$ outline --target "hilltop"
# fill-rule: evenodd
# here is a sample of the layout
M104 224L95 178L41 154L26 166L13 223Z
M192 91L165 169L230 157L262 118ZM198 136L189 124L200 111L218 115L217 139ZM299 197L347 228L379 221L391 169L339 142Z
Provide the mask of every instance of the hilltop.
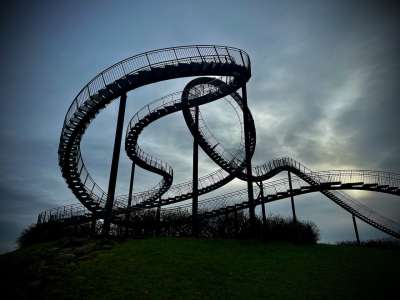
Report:
M400 254L398 250L368 248L353 246L321 245L297 245L285 243L268 243L250 240L210 240L183 238L154 238L119 242L92 240L66 239L55 242L41 244L25 248L0 256L3 289L8 295L5 299L30 299L38 297L45 299L218 299L381 299L396 292L398 270L400 269Z

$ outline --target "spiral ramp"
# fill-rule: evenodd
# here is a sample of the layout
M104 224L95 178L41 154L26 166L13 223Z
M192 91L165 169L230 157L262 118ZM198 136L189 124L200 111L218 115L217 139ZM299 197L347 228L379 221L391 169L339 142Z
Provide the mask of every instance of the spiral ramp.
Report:
M134 89L164 80L186 77L200 76L188 83L182 92L175 93L168 95L145 106L134 115L128 125L125 143L125 149L128 156L135 164L162 177L160 182L148 191L132 194L133 204L127 209L127 195L116 196L114 204L113 213L113 222L118 223L128 210L141 210L167 206L166 210L176 209L185 210L190 208L189 204L169 206L192 198L192 180L173 185L173 170L171 166L143 151L138 144L138 137L148 125L170 114L182 111L186 123L192 135L196 136L199 145L210 158L218 165L220 169L199 179L199 196L220 188L235 178L245 181L249 180L245 166L244 138L235 153L228 152L215 138L200 117L198 127L194 126L194 108L226 97L236 105L236 109L245 110L249 121L248 131L251 156L254 152L256 145L256 129L250 110L243 104L241 96L237 91L251 78L251 65L249 55L241 49L222 46L206 45L168 48L148 52L128 58L103 71L93 79L81 90L68 109L62 129L58 154L61 171L69 187L82 205L69 205L48 210L39 214L38 223L57 221L68 222L83 222L95 218L103 218L107 194L94 180L87 169L80 151L80 142L87 128L98 113L114 100ZM385 218L341 191L350 189L380 192L400 196L400 175L395 173L363 170L341 170L314 172L292 158L282 158L272 160L258 166L252 166L251 181L255 183L264 182L262 194L257 186L258 194L254 201L257 205L312 192L320 192L347 211L376 228L396 238L400 238L400 225L389 218ZM249 208L246 189L199 201L200 216L206 218ZM288 171L298 176L292 181L299 186L289 190L287 180L270 180L282 171Z

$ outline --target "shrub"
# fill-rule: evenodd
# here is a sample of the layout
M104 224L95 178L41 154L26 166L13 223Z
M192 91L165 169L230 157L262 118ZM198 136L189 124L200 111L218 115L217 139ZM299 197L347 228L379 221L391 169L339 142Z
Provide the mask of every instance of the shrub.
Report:
M311 222L294 222L290 219L279 216L270 216L264 224L260 218L256 218L254 228L251 228L248 215L242 211L209 218L199 218L199 236L205 238L237 238L241 239L250 238L254 238L269 241L287 241L297 243L316 243L319 238L319 231L315 224ZM112 224L110 234L115 237L123 237L127 236L135 238L151 237L156 235L176 237L188 237L192 235L192 220L190 211L176 210L163 211L159 222L158 223L156 209L149 209L130 212L129 219L123 217L118 224ZM26 229L18 239L18 243L21 247L40 242L48 241L70 236L89 236L101 232L101 222L98 222L95 232L92 231L89 223L78 225L74 225L57 222L49 222L51 223L33 225Z
M37 224L33 224L24 230L22 232L18 238L17 243L19 247L24 247L32 245L37 243L50 241L60 239L66 237L72 236L77 237L83 237L90 236L92 233L90 226L90 224L82 224L78 226L63 223L59 222L48 222L50 223Z
M289 241L297 243L316 243L319 239L319 230L315 224L309 221L301 221L293 222L293 220L289 218L284 218L280 216L272 216L266 220L266 224L262 225L262 233L263 239L270 240L276 240Z

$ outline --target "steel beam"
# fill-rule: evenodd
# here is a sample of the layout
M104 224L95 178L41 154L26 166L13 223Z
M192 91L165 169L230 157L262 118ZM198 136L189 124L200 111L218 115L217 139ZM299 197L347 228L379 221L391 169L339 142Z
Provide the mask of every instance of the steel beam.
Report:
M96 230L97 220L94 214L93 215L91 222L91 226L90 224L92 234L95 235L96 235Z
M289 170L288 172L288 177L290 193L291 201L292 212L293 218L293 222L297 222L297 220L295 208L293 193L292 187L291 174Z
M123 129L124 117L126 106L126 102L127 96L125 92L120 98L119 109L116 128L112 161L109 180L108 191L107 198L105 206L105 211L103 229L103 235L108 236L110 228L112 217L112 212L114 201L118 170L120 152L122 136Z
M243 116L244 128L245 144L246 166L247 183L248 189L249 212L250 224L251 230L255 230L255 214L254 195L253 191L252 172L251 160L250 143L249 114L249 110L247 102L247 94L246 83L242 87Z
M131 207L132 199L133 186L135 174L135 164L136 163L132 162L131 169L130 181L129 185L129 189L128 202L127 207L129 208Z
M198 147L197 134L193 134L193 166L192 199L192 234L194 237L198 236L198 230L199 232L198 223ZM195 115L194 122L195 132L199 131L198 130L199 122L199 109L197 105L194 109L195 109Z
M237 211L237 210L238 209L234 209L234 222L235 234L237 238L239 234L238 218Z
M262 205L262 219L264 226L266 223L266 215L265 202L263 201L264 195L263 186L263 182L261 181L259 185L260 189L260 194Z
M129 186L128 202L127 207L127 211L125 216L126 220L126 228L125 235L128 235L129 227L130 216L130 212L129 208L131 207L132 199L133 185L134 181L135 169L135 164L133 161L131 165L131 170Z
M356 215L352 214L352 217L354 229L356 237L357 243L359 245L361 244L360 241L358 230L355 216Z
M157 237L160 236L161 226L161 197L159 200L159 203L157 207L156 214L156 235Z

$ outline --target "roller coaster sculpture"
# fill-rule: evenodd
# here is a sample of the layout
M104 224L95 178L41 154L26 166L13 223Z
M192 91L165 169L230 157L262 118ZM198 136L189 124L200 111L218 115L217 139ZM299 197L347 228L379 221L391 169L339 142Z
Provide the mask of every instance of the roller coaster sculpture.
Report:
M287 198L292 200L293 217L295 218L293 196L314 192L320 192L350 213L355 221L355 217L396 238L400 238L400 224L380 215L340 190L363 190L379 192L400 196L400 174L379 171L355 170L312 171L299 162L289 157L274 159L258 166L251 165L251 159L256 146L256 133L254 121L247 104L246 82L251 78L251 65L249 56L245 51L231 47L212 45L197 45L167 48L139 54L114 64L93 78L76 96L66 114L61 134L58 154L61 171L69 187L81 204L64 206L48 210L39 214L38 223L58 221L66 222L104 219L103 232L108 233L111 223L123 222L128 213L137 210L158 209L164 211L173 209L192 211L194 231L198 218L208 218L248 209L250 220L254 220L255 207L260 205L265 219L265 203ZM138 138L145 127L162 117L182 111L186 124L194 138L193 179L173 186L173 170L171 166L143 151L138 144ZM117 98L121 98L108 191L104 191L94 180L87 169L80 150L80 143L87 127L99 112ZM166 80L194 76L200 76L189 82L182 91L165 96L143 107L130 119L125 140L125 150L132 163L129 195L115 196L115 189L125 107L128 92L143 86ZM208 128L199 110L200 105L225 98L241 117L242 140L236 152L228 151L221 145ZM148 191L132 193L135 165L161 176L161 181ZM217 189L236 178L247 182L247 189L242 190L199 201L197 197ZM204 151L221 169L198 179L197 146L201 147ZM283 171L288 172L288 178L271 181L272 177ZM191 199L193 202L180 205L170 205Z

